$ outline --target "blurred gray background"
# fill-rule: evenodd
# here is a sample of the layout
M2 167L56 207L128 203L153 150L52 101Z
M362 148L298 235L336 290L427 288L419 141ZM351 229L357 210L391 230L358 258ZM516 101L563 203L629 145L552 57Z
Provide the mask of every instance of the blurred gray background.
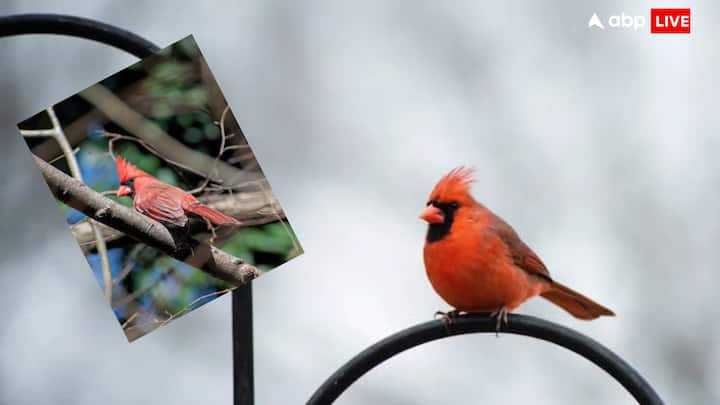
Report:
M139 7L107 0L77 1L71 6L36 0L3 0L0 13L61 12L99 19L136 32L163 47L193 32L307 252L254 283L257 404L302 404L330 373L366 346L404 327L431 319L435 310L448 308L433 292L425 276L421 256L425 227L417 217L433 185L444 172L461 163L477 167L476 196L512 224L545 261L555 278L612 307L619 316L592 322L578 321L543 300L533 300L519 310L567 325L604 343L636 367L670 404L720 403L720 354L717 298L720 226L719 115L716 111L718 80L718 6L706 0L661 5L692 7L693 35L652 36L645 29L591 31L585 26L592 13L650 15L647 2L536 2L420 1L304 2L267 1L149 2ZM132 63L133 56L80 39L38 36L0 40L0 127L0 167L3 173L0 200L0 402L4 404L230 404L232 396L230 297L226 296L129 345L15 129L16 122ZM407 352L369 373L338 400L342 404L633 404L624 390L597 367L558 347L521 337L473 335L444 340Z

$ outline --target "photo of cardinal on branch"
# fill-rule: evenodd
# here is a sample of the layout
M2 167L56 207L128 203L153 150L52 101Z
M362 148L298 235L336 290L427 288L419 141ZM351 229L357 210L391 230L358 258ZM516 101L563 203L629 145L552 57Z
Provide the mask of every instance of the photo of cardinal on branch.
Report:
M302 253L302 249L247 141L193 38L188 37L19 123L20 131L70 228L129 341L134 340L251 280Z

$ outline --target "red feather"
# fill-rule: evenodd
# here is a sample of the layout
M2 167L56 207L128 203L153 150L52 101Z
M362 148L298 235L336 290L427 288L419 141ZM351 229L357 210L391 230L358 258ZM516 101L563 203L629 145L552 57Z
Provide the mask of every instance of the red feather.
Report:
M239 225L240 223L238 220L223 213L219 211L209 207L198 203L197 205L191 206L185 209L187 212L191 212L209 220L213 223L217 225Z
M131 187L134 194L134 206L137 211L163 224L184 227L188 221L188 214L195 214L207 219L215 225L241 225L240 221L219 211L202 204L191 194L179 188L163 182L136 167L118 156L116 160L116 166L121 185L126 187ZM118 196L125 195L119 188Z

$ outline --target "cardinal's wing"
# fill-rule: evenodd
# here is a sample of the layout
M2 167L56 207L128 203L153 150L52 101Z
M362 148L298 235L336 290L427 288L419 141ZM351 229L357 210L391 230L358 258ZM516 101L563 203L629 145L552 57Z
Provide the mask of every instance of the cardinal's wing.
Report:
M164 224L171 224L176 226L183 227L187 224L188 219L183 210L181 200L178 196L176 191L173 187L162 184L148 184L143 187L143 193L135 197L134 202L136 210L143 214Z
M508 247L509 253L515 265L521 269L532 275L538 276L549 281L552 281L548 270L539 257L522 241L513 228L501 219L497 218L495 223L490 227L494 232Z

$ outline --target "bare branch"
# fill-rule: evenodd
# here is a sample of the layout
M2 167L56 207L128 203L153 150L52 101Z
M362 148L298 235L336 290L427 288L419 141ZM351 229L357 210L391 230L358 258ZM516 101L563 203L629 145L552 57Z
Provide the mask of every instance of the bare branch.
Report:
M153 329L165 325L174 319L184 314L193 309L194 305L205 299L222 295L233 290L231 289L223 289L206 294L195 299L180 310L173 314L167 313L168 317L163 320L156 319L152 321L141 324L136 324L130 325L131 321L135 319L137 313L130 317L122 326L127 335L130 330L137 328L153 327Z
M55 129L48 129L32 130L28 130L20 129L20 132L22 136L27 137L49 137L47 136L53 137L57 134L56 133Z
M229 110L229 105L226 105L221 115L220 121L219 123L221 135L221 142L218 153L214 161L211 169L206 176L205 180L203 182L200 186L193 190L189 191L192 195L203 191L210 181L211 177L216 174L217 165L225 151L226 139L227 139L225 131L225 117Z
M243 285L261 274L256 267L213 246L197 242L193 239L183 240L175 239L166 227L155 221L99 194L80 181L72 178L39 158L34 158L51 190L57 199L106 225L116 229L137 240L204 271L217 278L235 285ZM192 253L188 255L187 244L191 247Z
M173 274L173 268L163 268L160 275L155 281L144 286L123 297L118 299L114 306L114 307L118 308L122 308L151 291L153 289L169 275Z
M147 246L142 244L136 244L126 256L126 262L121 270L113 281L113 285L117 286L130 274L137 263L136 256L140 254Z
M87 248L95 244L96 237L91 226L88 221L81 221L71 226L74 238L75 238L83 249ZM117 230L99 223L96 223L96 227L100 229L101 236L107 243L125 236L125 234Z
M300 253L301 249L299 243L296 238L294 232L290 228L290 226L285 222L281 216L281 209L279 207L275 207L273 212L287 233L291 240L293 246L292 255L296 255ZM259 187L265 196L268 200L272 198L273 194L266 187L263 183L258 183Z
M55 158L49 161L48 163L53 164L58 161L66 157L64 155L60 155ZM77 154L78 150L79 152L79 147L75 147L77 148L73 149L73 154Z
M112 305L112 291L113 287L111 271L106 244L98 227L95 221L90 218L89 223L95 237L95 242L100 262L106 298L109 304ZM62 152L65 157L71 172L74 178L82 182L83 181L78 163L74 153L63 131L53 107L49 107L47 111L55 133L54 137L59 145Z
M224 151L234 150L239 149L248 149L250 148L249 145L241 144L237 145L232 145L225 148Z
M128 318L121 326L124 330L139 314L139 312L136 312Z
M278 201L272 194L261 191L250 191L246 192L237 192L232 194L210 194L198 197L203 204L207 205L241 221L244 226L255 226L269 223L284 219L285 215ZM85 247L94 244L95 237L89 224L85 220L72 225L72 233L81 246ZM119 231L98 223L104 239L109 242L124 237L123 233ZM192 227L190 233L207 231L207 228L200 223L198 228Z
M128 106L125 102L102 85L97 84L86 89L78 94L92 104L112 121L156 149L164 152L158 156L168 161L181 162L185 169L203 176L208 175L214 181L230 186L239 186L246 182L256 180L260 177L259 173L241 170L221 161L216 165L217 175L213 175L214 158L189 148L169 135L156 124L141 115Z
M62 157L66 159L72 175L77 180L82 181L81 173L75 156L75 152L68 141L53 107L49 107L46 111L50 119L52 125L52 129L30 130L19 130L24 137L43 137L50 136L56 141L62 153ZM94 240L100 259L106 298L111 305L112 303L112 279L106 244L97 224L93 220L89 220L88 224L94 236Z

